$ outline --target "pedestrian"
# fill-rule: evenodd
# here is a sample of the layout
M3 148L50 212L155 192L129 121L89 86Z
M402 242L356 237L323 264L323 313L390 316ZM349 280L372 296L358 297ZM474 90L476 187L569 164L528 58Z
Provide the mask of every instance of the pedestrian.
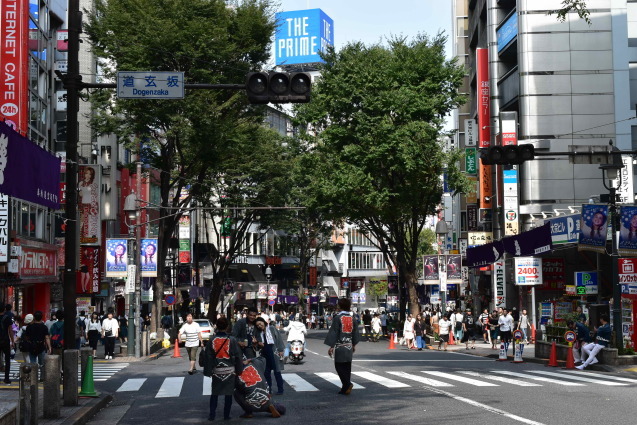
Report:
M523 309L519 318L518 327L518 329L522 330L524 337L524 342L528 344L528 330L530 322L527 314L527 310Z
M388 320L386 311L384 310L383 310L380 315L380 322L382 330L383 336L388 336L388 332L387 323Z
M172 318L170 314L166 313L161 319L161 326L164 331L165 335L169 335L170 330L172 327L173 322Z
M81 310L78 319L78 325L79 323L81 330L82 328L82 333L80 342L80 346L82 346L87 345L86 332L89 320L84 310Z
M229 420L232 402L232 397L236 384L236 378L243 370L242 353L236 338L228 334L229 323L225 316L217 320L216 325L217 333L206 342L205 347L200 357L204 359L202 367L204 375L212 378L210 402L209 421L214 421L218 404L218 396L224 395L224 407L223 414L224 420Z
M583 346L582 350L588 356L582 365L576 366L576 369L583 370L590 365L598 363L596 356L602 349L609 346L612 333L609 323L609 316L603 313L600 317L601 326L597 328L595 342L592 342Z
M93 312L89 320L87 327L86 338L90 347L93 349L93 358L96 358L96 354L97 346L98 341L102 332L102 327L98 317L97 313Z
M268 384L269 392L272 393L272 374L273 372L277 385L277 394L282 395L284 391L284 387L281 372L283 369L283 363L282 361L285 348L282 337L274 324L267 324L262 318L257 318L255 324L259 331L258 345L261 350L261 354L266 360L266 367L264 372L266 380Z
M508 350L509 344L511 340L512 335L513 323L513 319L511 315L506 308L503 308L503 314L499 317L498 321L500 338L504 346L505 354Z
M286 359L288 358L291 348L291 343L294 341L300 341L303 343L303 347L305 350L305 336L307 333L307 329L305 325L300 321L293 318L289 320L288 325L283 328L284 332L287 332L287 344L285 348L284 357Z
M418 314L414 323L414 332L416 343L417 350L421 352L424 347L424 341L425 323L423 318L421 314Z
M584 314L582 306L577 306L576 309L576 311L578 318L577 320L582 323L583 323L588 326L589 325L588 320L586 314Z
M407 350L415 348L414 341L414 326L415 320L410 313L404 323L403 332L403 336L406 342Z
M253 307L249 307L245 318L242 318L237 321L233 327L231 335L237 338L239 346L241 347L243 355L248 359L256 357L256 353L253 345L256 344L256 335L257 331L255 327L255 321L257 317L257 310Z
M499 316L498 310L494 310L489 317L488 321L489 329L489 336L491 343L493 349L497 349L497 345L499 338L499 328L498 324Z
M195 363L198 349L202 344L203 340L200 327L198 323L193 321L193 317L191 313L186 314L186 323L183 324L179 331L179 341L184 340L189 359L190 365L188 372L189 375L193 375L196 371Z
M575 364L582 364L582 350L584 346L593 342L593 341L590 335L590 331L587 326L583 323L578 321L576 322L572 320L567 320L567 327L576 333L576 340L573 345L573 355Z
M478 318L478 322L480 323L482 328L483 341L486 345L490 342L489 321L489 317L488 308L485 308L482 313Z
M113 317L113 312L108 310L107 317L102 324L102 335L104 339L105 353L105 359L113 359L114 353L115 340L118 338L119 332L119 321ZM130 352L129 355L133 355Z
M439 332L439 322L440 316L438 310L436 310L432 312L431 319L430 319L432 331L433 332L434 340L438 340Z
M65 336L64 327L64 310L57 310L55 315L57 319L52 325L50 330L50 334L52 350L52 354L61 356L63 352L64 348L64 340Z
M375 342L379 340L382 333L382 330L380 318L378 313L375 313L373 317L371 322L372 332L372 337Z
M15 345L22 354L23 359L25 363L29 363L29 355L30 343L27 338L23 337L26 330L27 326L32 324L34 320L33 314L27 314L25 317L23 322L18 331L15 335Z
M466 349L469 350L469 341L472 341L471 349L475 349L475 339L476 341L475 332L476 322L471 310L472 309L467 309L463 321L463 339L460 341L466 343Z
M45 325L49 331L50 332L52 325L57 321L56 314L54 311L53 313L51 313L50 319L45 322Z
M367 308L364 312L363 316L364 334L367 337L368 341L371 335L371 327L372 315L371 315L369 310Z
M118 332L119 338L121 343L125 344L127 343L128 333L128 320L126 316L124 315L119 315L118 321L119 329L119 334Z
M451 322L449 319L448 315L443 315L439 322L439 329L440 333L439 334L440 340L438 346L438 350L441 350L442 346L446 352L449 339L449 334L451 330Z
M454 337L456 341L461 341L463 335L462 326L463 316L460 308L457 308L451 317L452 327L454 333Z
M351 300L344 298L338 299L338 308L339 312L333 319L332 324L324 341L325 344L329 346L328 355L334 358L336 371L341 381L342 385L341 389L338 394L349 395L354 387L351 381L351 367L355 348L359 341L359 336L358 329L354 322L354 318L351 312Z
M42 379L44 368L44 360L46 354L51 354L51 342L48 327L42 322L43 314L41 311L36 311L33 315L32 322L26 326L26 328L22 335L24 342L28 343L27 349L30 363L38 364L40 371L40 379ZM31 321L28 314L24 322Z
M13 322L13 316L11 304L5 304L4 313L0 318L0 350L4 357L4 370L5 374L4 381L5 384L12 384L9 378L10 374L11 352L15 346L15 335L12 328Z
M234 393L235 400L242 408L245 412L239 417L244 418L252 418L254 412L269 412L273 418L278 418L287 411L283 405L273 403L271 396L268 392L265 376L266 359L260 356L259 357L248 359L244 362L246 364L237 378Z

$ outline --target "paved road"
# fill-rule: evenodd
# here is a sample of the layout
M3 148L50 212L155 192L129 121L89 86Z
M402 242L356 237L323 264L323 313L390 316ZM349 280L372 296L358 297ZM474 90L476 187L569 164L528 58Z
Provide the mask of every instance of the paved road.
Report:
M299 422L305 424L345 423L343 418L364 424L411 423L415 421L434 422L438 424L456 424L469 418L472 425L498 422L535 424L620 423L637 414L637 407L633 401L637 390L637 374L568 371L532 363L500 362L459 351L442 352L431 350L420 351L388 350L386 342L359 344L353 366L353 380L357 385L350 396L336 395L340 384L322 341L325 331L314 331L310 336L307 361L300 365L285 365L285 395L274 397L288 408L288 413L279 423ZM91 425L135 424L159 421L163 423L207 423L210 381L200 373L191 376L186 373L188 366L186 358L176 359L165 356L150 362L132 363L103 382L95 383L99 389L115 394L115 402L92 420ZM238 418L242 410L234 404L230 423L246 422Z

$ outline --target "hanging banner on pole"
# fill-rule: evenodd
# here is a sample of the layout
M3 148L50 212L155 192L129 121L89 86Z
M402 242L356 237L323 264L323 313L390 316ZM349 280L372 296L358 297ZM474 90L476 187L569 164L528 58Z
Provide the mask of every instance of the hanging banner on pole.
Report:
M491 131L490 116L490 100L491 94L489 76L488 48L478 48L476 51L476 59L477 97L478 124L479 148L487 148L491 146L491 139L490 135Z
M604 204L597 205L595 204L583 204L582 209L579 240L578 243L578 250L587 250L596 252L605 253L608 227L608 205Z
M493 286L494 302L495 308L502 307L506 307L506 297L505 274L505 265L504 261L498 261L493 264L493 275L492 273Z

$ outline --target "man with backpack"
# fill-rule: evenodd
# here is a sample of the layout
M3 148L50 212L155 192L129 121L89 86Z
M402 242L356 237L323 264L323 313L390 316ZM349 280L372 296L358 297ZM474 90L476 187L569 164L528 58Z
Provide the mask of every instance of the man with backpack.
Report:
M57 321L52 325L50 329L52 354L57 355L62 355L64 347L64 310L57 310L56 315Z
M87 321L84 311L81 311L79 316L76 321L75 331L76 349L80 349L83 344L86 335Z
M11 352L15 344L15 337L12 326L13 324L13 314L11 311L12 308L10 304L5 305L4 313L0 318L0 350L4 357L5 366L4 369L5 374L4 381L5 384L12 384L9 378L10 374Z

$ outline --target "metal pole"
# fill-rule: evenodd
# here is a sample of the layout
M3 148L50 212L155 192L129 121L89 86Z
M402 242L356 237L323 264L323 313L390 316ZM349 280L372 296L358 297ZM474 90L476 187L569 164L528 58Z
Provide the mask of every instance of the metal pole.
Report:
M141 354L140 348L140 293L142 285L141 284L140 262L141 248L140 244L141 234L141 201L138 201L136 212L136 244L137 248L136 257L136 269L135 306L135 316L133 332L135 344L135 357L139 358ZM141 182L142 176L141 165L141 157L138 157L137 166L137 178L136 182L138 199L142 200L141 189ZM139 155L141 155L141 145L140 147L140 151Z
M609 191L610 191L610 207L612 240L611 263L613 294L613 322L615 334L615 347L618 349L623 349L623 337L621 311L621 287L618 281L618 259L619 257L617 240L618 224L619 216L618 218L616 203L616 188L612 185Z
M135 340L133 330L134 332L134 295L135 294L131 293L126 294L128 303L128 322L127 349L127 356L132 356L134 351L134 342ZM129 239L129 248L130 258L129 264L137 264L136 259L135 261L137 248L134 246L135 242ZM132 229L133 228L129 227L129 238L132 236Z

